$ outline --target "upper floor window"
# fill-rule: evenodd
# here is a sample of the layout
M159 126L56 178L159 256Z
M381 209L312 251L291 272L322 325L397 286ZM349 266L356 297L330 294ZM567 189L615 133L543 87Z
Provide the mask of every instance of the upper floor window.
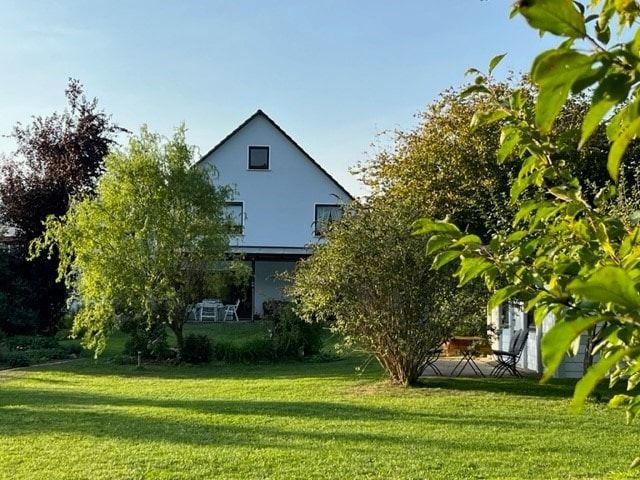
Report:
M342 209L340 205L334 204L316 204L315 209L315 219L314 223L315 227L315 236L322 236L324 232L331 223L339 219L342 215Z
M244 212L244 206L243 202L227 202L224 207L224 214L226 218L230 221L231 227L231 232L235 234L243 234Z
M248 161L248 170L269 170L270 166L269 161L269 153L270 148L267 146L249 146Z

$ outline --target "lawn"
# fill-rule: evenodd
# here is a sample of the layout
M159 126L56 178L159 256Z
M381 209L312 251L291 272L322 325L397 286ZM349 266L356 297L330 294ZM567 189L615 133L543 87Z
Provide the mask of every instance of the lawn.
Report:
M431 379L421 388L406 390L387 386L378 369L371 367L361 376L354 373L361 360L355 357L326 363L294 362L280 364L137 367L84 358L61 364L0 372L0 478L94 479L327 478L343 479L362 478L631 478L627 465L640 451L638 426L625 426L622 412L608 410L604 403L590 402L584 415L573 416L566 412L572 387L568 382L541 386L532 380L458 379Z

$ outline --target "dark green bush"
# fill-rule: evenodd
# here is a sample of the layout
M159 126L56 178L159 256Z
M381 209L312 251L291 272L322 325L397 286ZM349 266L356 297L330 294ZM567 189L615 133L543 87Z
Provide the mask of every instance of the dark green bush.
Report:
M191 334L186 337L184 343L184 347L182 356L184 361L195 364L203 363L207 363L211 361L213 356L213 351L211 342L206 335L199 335Z
M21 351L41 349L59 348L57 339L53 337L41 336L33 336L15 335L7 338L4 342L9 350L14 351Z
M29 357L25 354L21 352L10 352L5 354L0 358L0 362L5 366L9 368L13 368L24 367L31 365L31 361Z
M216 342L213 348L213 354L215 359L229 363L253 363L261 361L268 361L273 360L273 351L271 341L267 339L261 339L257 338L240 344L229 342Z
M141 352L142 357L146 359L153 359L158 360L167 358L173 356L168 344L166 328L160 323L154 325L148 328L135 319L124 320L120 327L122 331L130 335L124 346L123 354L137 358L138 352Z
M277 316L280 309L284 306L288 305L290 302L283 300L279 300L271 299L263 302L263 314L266 319L272 319Z
M83 350L82 346L80 344L74 343L69 343L71 344L62 345L61 348L69 355L73 355L78 356L82 354Z
M273 321L273 328L271 334L273 353L276 358L295 357L302 357L317 354L322 349L322 326L317 323L308 323L301 319L295 312L291 304L287 303L281 302L272 317Z

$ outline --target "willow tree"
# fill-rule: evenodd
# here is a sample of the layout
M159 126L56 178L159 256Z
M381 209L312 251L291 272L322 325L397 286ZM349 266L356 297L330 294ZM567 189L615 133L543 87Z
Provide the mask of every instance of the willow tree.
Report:
M128 316L151 329L159 323L167 325L175 333L179 350L183 347L183 328L186 307L206 294L216 275L215 267L225 256L228 246L230 226L222 211L229 194L228 189L212 185L207 171L193 168L194 150L185 143L185 130L183 126L167 141L143 128L139 135L131 137L126 148L114 151L106 157L104 173L97 184L95 196L89 197L74 197L66 215L47 217L44 234L31 244L32 255L58 250L60 259L58 275L79 299L80 309L74 319L73 334L83 336L85 345L99 353L104 347L107 335L117 324L119 316Z

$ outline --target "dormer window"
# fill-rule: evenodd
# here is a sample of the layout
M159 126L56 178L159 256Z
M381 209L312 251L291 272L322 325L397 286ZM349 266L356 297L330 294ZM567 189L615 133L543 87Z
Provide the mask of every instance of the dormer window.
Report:
M331 223L342 217L342 206L335 204L315 204L315 219L314 223L315 227L315 236L322 236Z
M270 166L269 152L270 148L267 146L249 146L248 157L248 170L269 170Z

